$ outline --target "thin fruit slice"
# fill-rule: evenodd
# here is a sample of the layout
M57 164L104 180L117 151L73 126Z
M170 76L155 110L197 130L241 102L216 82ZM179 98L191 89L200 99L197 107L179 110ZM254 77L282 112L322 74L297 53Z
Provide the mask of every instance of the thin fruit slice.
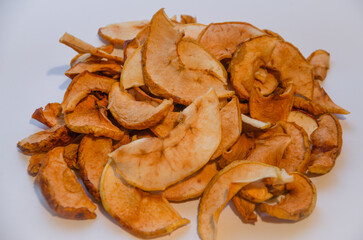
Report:
M260 203L266 201L274 196L269 192L265 182L261 180L249 184L245 186L240 190L239 195L240 196L245 199L251 202L256 203Z
M149 21L145 20L141 20L137 21L134 21L126 22L111 24L108 25L99 29L98 33L102 38L111 43L119 45L123 45L126 40L129 40L135 38L137 34L149 24Z
M151 104L145 101L138 101L131 95L125 91L121 91L119 83L114 83L109 94L109 103L108 108L112 114L115 119L124 127L130 129L136 129L140 130L148 128L154 126L163 119L164 119L167 114L173 105L172 100L164 99L159 105L155 107Z
M190 16L191 15L181 14L180 17L181 18L180 22L183 24L185 24L196 23L197 21L196 17Z
M240 22L225 22L221 23L212 23L207 26L204 31L200 34L199 38L199 42L204 46L219 60L226 58L231 58L236 49L239 44L248 39L255 36L264 35L265 33L257 28L248 23Z
M175 128L178 123L178 118L179 120L180 113L178 112L169 111L165 118L156 125L150 128L150 129L157 137L162 138L167 136L171 130Z
M102 73L102 75L106 75L107 76L112 77L116 75L118 76L121 72L122 68L120 64L114 61L110 61L110 60L106 61L100 60L95 60L93 61L79 62L65 72L66 76L72 79L78 75L86 71L87 71L91 73Z
M265 212L272 216L282 219L297 221L305 218L311 214L315 207L316 203L316 189L314 185L309 178L304 175L300 173L291 173L294 179L294 181L286 184L287 195L278 203L274 205L270 205L266 203L262 203L259 207L261 212Z
M271 127L271 123L269 122L265 122L255 119L244 114L241 114L241 117L243 125L243 129L251 130L261 129L261 130L270 128Z
M105 166L102 174L100 184L100 194L103 205L105 209L120 225L133 234L139 237L147 238L156 237L167 234L184 225L189 223L189 220L182 218L162 195L155 195L131 186L127 183L119 176L115 167L111 161Z
M177 30L174 24L166 15L162 8L153 17L150 24L150 31L143 48L142 57L145 83L151 92L156 95L166 98L172 98L177 103L185 105L189 105L198 97L206 93L212 86L215 90L219 98L228 97L233 96L233 91L226 90L224 84L209 69L190 69L185 67L178 55L187 54L182 51L177 51L178 42L182 41L183 33ZM201 62L214 60L204 59L202 54ZM214 66L216 64L210 64L210 65Z
M112 141L110 138L100 137L95 137L91 135L85 135L82 140L79 147L78 158L78 163L81 177L85 185L90 193L94 196L96 200L100 200L99 189L99 184L100 180L103 170L109 159L108 154L112 152Z
M126 61L123 68L121 75L120 83L123 87L124 89L128 89L134 87L144 86L145 85L144 81L144 77L142 69L142 56L141 51L142 47L138 47L135 51Z
M29 163L27 171L28 171L28 174L34 177L37 175L42 164L43 159L46 157L47 153L38 153L40 154L36 154L32 155L30 159L29 158Z
M115 140L119 140L123 137L123 132L117 127L113 125L111 121L107 117L106 112L106 108L107 104L101 102L94 95L89 95L77 105L73 112L69 113L65 115L65 121L68 128L74 132L88 134L92 134L96 136L102 136L109 137Z
M319 49L319 50L314 51L307 59L307 60L313 67L313 71L314 79L321 80L325 80L328 71L330 67L330 55L327 51Z
M232 199L232 201L235 207L238 212L242 217L244 221L251 223L257 222L257 216L255 212L256 204L251 202L244 199L238 194L236 194Z
M177 202L183 201L201 196L205 188L213 177L218 171L217 169L217 165L215 161L212 161L207 164L201 169L197 172L181 181L167 188L163 193L163 195L167 200Z
M112 87L113 83L118 82L111 78L106 77L87 72L82 73L75 77L67 89L63 99L62 106L63 112L66 113L72 112L80 101L93 91L98 91L108 93Z
M148 25L137 34L135 38L129 41L125 41L124 44L124 59L126 60L133 54L136 49L143 45L145 41L148 36L150 27Z
M64 161L63 156L64 149L61 147L57 147L49 152L44 160L37 177L37 182L45 199L52 210L60 216L65 218L82 220L83 219L91 219L96 217L95 211L96 207L87 196L81 185L77 180L76 176Z
M151 191L163 190L167 187L181 180L197 171L206 164L219 145L221 140L221 123L219 110L218 106L219 102L214 90L210 90L208 93L198 98L181 113L179 124L164 138L145 138L134 141L132 143L122 146L110 154L122 176L127 182L144 190Z
M44 108L44 110L42 107L35 110L33 114L32 113L32 118L40 122L49 127L52 127L56 125L63 125L64 123L64 117L62 113L62 109L60 104L58 103L48 103Z
M296 110L290 112L288 117L287 120L289 122L293 122L304 129L310 138L311 133L318 127L318 124L316 118L302 111Z
M200 34L206 27L206 25L198 23L190 23L186 24L175 24L176 28L184 32L184 38L188 38L192 39L197 40Z
M266 178L275 178L283 183L291 181L291 177L286 174L286 172L280 170L279 168L264 164L255 162L243 161L235 161L219 172L210 182L204 192L199 205L198 224L198 233L202 240L209 240L216 239L216 231L218 219L221 212L230 199L244 186L250 183Z

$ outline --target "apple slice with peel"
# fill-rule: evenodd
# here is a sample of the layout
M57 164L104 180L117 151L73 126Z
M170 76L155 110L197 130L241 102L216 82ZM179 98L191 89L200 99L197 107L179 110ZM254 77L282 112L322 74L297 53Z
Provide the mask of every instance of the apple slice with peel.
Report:
M157 195L146 192L131 186L123 179L119 176L116 168L111 160L106 165L103 171L100 182L100 194L103 205L105 209L120 225L133 234L139 237L146 238L156 237L167 234L184 225L189 223L188 219L182 218L179 214L162 195Z
M267 129L271 127L271 123L269 122L264 122L250 117L244 114L241 114L242 122L244 125L243 124L243 129L245 129L245 125L248 125L249 128L260 129Z
M180 113L179 123L165 138L143 138L122 146L109 155L115 162L117 167L120 171L121 176L130 184L147 191L154 191L163 190L167 187L181 180L197 171L207 163L219 145L221 140L221 122L219 108L219 102L215 92L212 88L209 92L198 98Z
M293 122L304 129L310 138L311 133L318 127L318 124L316 119L310 115L302 111L298 110L294 110L290 112L287 119L288 122Z
M135 52L125 61L123 69L121 73L120 83L123 87L124 89L128 89L133 87L137 87L145 85L144 80L144 76L142 70L142 56L141 51L142 47L140 47L135 50Z
M285 171L273 166L261 163L240 160L232 163L220 171L210 182L204 192L199 205L198 224L198 233L202 240L212 240L216 238L216 231L218 219L221 212L230 199L243 187L250 183L266 178L273 178L284 183L294 180Z

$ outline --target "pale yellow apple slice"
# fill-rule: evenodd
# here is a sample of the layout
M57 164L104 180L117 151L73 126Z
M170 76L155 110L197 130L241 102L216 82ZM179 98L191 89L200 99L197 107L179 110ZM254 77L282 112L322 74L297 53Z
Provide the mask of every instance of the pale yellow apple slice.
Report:
M286 172L276 167L260 163L240 160L232 163L220 171L210 182L204 192L199 205L198 224L198 233L202 240L212 240L216 238L216 231L218 219L221 212L230 199L244 186L250 183L266 178L275 178L283 183L292 181L292 179Z
M138 48L137 48L133 54L125 61L124 66L121 73L120 84L123 84L122 85L124 89L128 89L133 87L137 87L145 85L144 81L144 77L142 67L142 56L141 52L142 46Z
M126 40L129 40L135 38L137 34L149 24L149 21L145 20L140 20L138 21L132 21L119 23L111 24L108 25L100 28L98 34L104 39L114 44L123 45Z
M310 138L311 133L318 127L317 119L316 118L309 115L308 114L301 111L297 111L295 110L290 112L288 117L287 120L289 122L293 122L304 129Z
M156 237L167 234L184 225L189 223L189 220L182 218L179 214L162 195L157 195L146 192L131 186L119 176L115 167L111 161L104 167L100 182L100 194L103 205L105 209L120 225L133 234L139 237L147 238Z
M234 92L226 90L225 85L208 69L190 69L185 67L178 55L185 54L181 51L177 51L177 46L184 34L176 29L175 25L166 15L162 8L153 17L150 23L150 29L149 34L144 44L142 58L145 84L153 94L166 98L172 98L177 103L188 105L192 103L194 99L206 93L212 87L215 89L217 96L221 98L232 96ZM201 57L199 61L204 62L203 55L197 55Z
M181 180L197 171L207 163L219 145L221 140L221 122L218 104L220 104L214 90L210 90L204 95L198 98L181 113L179 124L164 138L143 138L122 146L109 155L116 163L116 165L124 179L132 185L148 191L159 190L163 190L167 187Z
M94 74L87 72L83 72L73 79L72 83L68 87L64 96L62 104L62 108L64 113L68 113L73 111L78 103L90 93L93 91L100 91L105 93L109 92L114 82L118 82L114 79Z
M115 83L112 87L109 96L109 103L108 108L112 114L115 119L124 127L130 129L136 129L140 130L148 128L154 126L164 118L170 110L173 105L172 100L165 99L156 107L149 103L145 101L137 101L133 96L126 92L121 90L119 83Z
M267 129L271 127L271 123L269 122L264 122L250 117L244 114L241 114L242 123L249 126L255 129Z

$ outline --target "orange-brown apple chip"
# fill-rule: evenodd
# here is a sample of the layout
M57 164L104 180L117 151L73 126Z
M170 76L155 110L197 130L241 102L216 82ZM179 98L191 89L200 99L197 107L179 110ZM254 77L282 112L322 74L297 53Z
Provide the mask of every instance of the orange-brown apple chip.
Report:
M301 110L294 110L290 112L287 121L289 122L293 122L304 129L308 135L309 139L311 134L318 126L317 119L313 116Z
M182 41L183 33L177 30L174 24L166 15L162 8L153 17L150 24L150 31L145 43L142 53L143 69L145 83L151 92L156 95L166 98L172 98L174 102L185 105L189 105L198 97L206 93L212 87L215 89L217 96L221 98L225 97L229 97L233 95L233 91L228 91L223 83L210 68L200 69L190 69L183 64L180 55L191 54L189 51L181 51L178 47L178 43ZM209 54L207 53L202 55L198 54L200 56L199 61L203 63L202 66L215 66L217 60L211 59ZM199 48L196 53L204 50L198 43L193 45ZM189 58L195 58L193 55Z
M103 206L105 209L120 225L133 234L139 237L146 238L156 237L167 234L184 225L189 223L189 220L181 217L165 198L161 195L152 194L131 186L123 179L119 175L111 160L105 167L102 174L100 184L100 194Z
M232 199L232 201L235 207L238 212L242 217L244 221L251 223L257 222L257 216L255 212L256 204L251 202L244 199L237 193Z
M300 173L291 173L294 179L294 181L286 184L287 195L278 203L274 205L270 205L266 203L262 203L259 207L261 212L265 212L272 216L282 219L297 221L305 218L311 214L315 207L316 201L316 189L314 185L309 178L304 175Z
M318 120L319 127L311 134L312 151L311 154L310 166L308 168L310 172L318 174L323 174L327 173L334 167L336 158L339 156L342 146L342 129L338 119L334 115L330 114L325 114L320 116Z
M123 88L124 89L128 89L134 87L144 86L145 85L144 81L144 77L142 67L142 52L141 54L142 47L138 47L135 51L125 62L123 69L121 74L120 83Z
M119 83L114 83L109 94L109 103L108 108L112 114L115 119L124 127L130 129L137 129L139 130L148 128L154 126L163 119L164 119L167 114L173 105L173 101L165 99L157 106L155 108L152 104L145 101L138 101L130 94L125 91L122 91Z
M44 110L42 107L35 110L33 114L32 113L32 118L38 121L51 128L52 127L58 124L59 125L63 125L64 123L64 117L62 113L62 109L60 104L58 103L48 103L44 108Z
M120 64L114 61L109 61L111 60L105 61L101 60L91 61L92 60L84 62L80 62L76 64L68 70L65 73L66 76L72 79L78 75L86 71L87 71L91 73L101 73L104 75L111 77L120 75L122 68Z
M218 219L221 212L230 199L243 187L250 183L266 178L274 178L283 183L291 181L291 177L287 175L285 171L280 171L279 168L266 164L241 160L242 161L235 161L220 171L209 183L204 192L199 205L198 224L198 233L202 240L212 240L216 238L216 231Z
M181 14L180 17L181 18L180 22L183 24L185 24L196 23L197 21L196 17L190 16L191 15Z
M129 41L125 41L124 46L124 59L126 60L134 53L136 49L143 45L145 41L148 36L150 28L149 25L148 25L137 34L136 37Z
M62 104L62 108L64 113L68 113L73 111L78 103L89 94L93 91L98 91L108 93L112 87L113 83L118 82L111 78L90 73L86 71L76 76L68 87L64 96Z
M175 27L181 31L185 32L184 33L184 38L188 38L192 39L197 40L200 34L206 27L206 25L198 23L190 23L186 24L176 24Z
M314 51L307 59L307 60L313 67L313 71L314 79L321 80L325 80L328 71L330 67L330 55L327 51L319 49L319 50Z
M217 165L215 161L210 161L212 162L207 163L204 167L197 172L192 175L173 185L167 188L163 193L163 195L167 200L177 202L195 198L201 196L205 188L213 177L218 171L217 169Z
M245 199L251 202L256 203L260 203L266 201L274 196L269 192L268 188L263 180L261 180L249 184L245 186L240 190L239 195L240 196Z
M63 156L64 149L61 147L57 147L50 151L45 158L37 176L37 182L45 199L52 210L60 216L65 218L82 220L83 219L91 219L96 217L95 211L96 207L87 196L81 185L77 180L76 176L64 161Z
M197 171L201 168L208 162L220 143L221 139L221 123L218 98L213 88L204 95L198 98L190 105L181 112L179 123L165 138L144 138L134 141L129 144L122 146L109 155L115 162L123 178L129 183L144 190L151 191L163 190L167 187L181 180Z
M167 136L171 130L175 128L178 123L178 118L179 120L180 113L178 112L169 111L169 112L163 120L162 120L156 125L150 128L151 131L158 137L162 138Z
M107 104L101 102L94 95L89 95L79 103L76 107L72 113L65 114L65 121L68 128L77 133L92 134L96 136L102 136L109 137L115 140L120 140L123 135L123 131L122 131L111 123L106 114L106 108Z
M207 26L204 31L200 34L199 38L199 42L205 47L219 60L226 58L231 58L236 49L239 44L248 39L260 35L264 35L265 33L257 28L248 23L242 22L224 22L220 23L212 23Z
M99 184L102 173L105 166L109 159L108 154L112 152L112 141L110 138L100 137L95 137L92 135L85 135L80 144L78 154L78 163L80 171L80 175L84 183L88 190L95 198L95 199L100 200L99 189Z
M28 168L27 170L29 175L33 176L33 177L37 175L42 164L43 159L46 157L47 153L38 153L40 154L35 154L30 157L29 162Z

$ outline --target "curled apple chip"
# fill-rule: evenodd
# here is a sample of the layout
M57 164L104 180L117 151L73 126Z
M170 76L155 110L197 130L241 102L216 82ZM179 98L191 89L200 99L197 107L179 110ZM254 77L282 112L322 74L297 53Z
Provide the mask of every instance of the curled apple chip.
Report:
M62 104L62 108L64 113L68 113L73 111L78 103L93 91L98 91L102 92L107 93L109 92L113 84L118 81L111 78L106 77L90 73L86 71L76 76L68 87L64 96Z
M201 196L205 188L213 177L218 171L217 169L217 165L215 161L210 161L212 162L207 163L204 167L192 175L173 185L167 188L163 193L163 195L167 200L177 202L183 201Z
M95 56L89 53L80 53L71 59L70 64L71 67L74 67L77 63L90 61L105 60L104 58L101 58L97 56ZM98 49L106 52L111 54L114 50L114 46L110 44L111 45L105 45L98 47Z
M282 36L275 32L271 30L267 29L263 29L262 31L269 35L270 35L277 38L281 40L284 40Z
M169 112L163 120L162 120L156 125L152 127L150 127L150 129L157 137L162 138L167 136L171 130L175 128L178 123L178 118L179 120L180 113L178 112L169 111Z
M188 38L192 39L197 40L200 34L206 27L206 25L198 23L190 23L186 24L178 24L174 26L178 29L179 29L184 32L184 38Z
M312 149L311 154L310 166L308 168L310 172L318 174L323 174L327 173L334 167L336 158L339 156L342 146L342 129L338 119L334 115L330 114L325 114L320 116L318 120L319 127L311 134Z
M120 83L124 89L128 89L133 87L137 87L145 85L144 81L144 77L142 67L142 56L141 51L142 47L140 47L135 50L135 52L125 61L124 66L121 74Z
M217 77L211 69L191 69L186 67L182 62L180 55L190 54L189 50L186 52L178 50L178 43L182 41L183 33L177 30L174 24L166 15L162 8L153 17L150 23L150 32L144 44L142 60L145 84L153 94L166 98L172 98L174 102L185 105L189 105L198 97L206 93L212 87L214 88L218 97L229 97L233 95L233 91L227 91L222 81ZM207 53L200 56L199 62L212 61ZM203 63L202 66L214 66L215 64L209 64ZM199 50L203 51L201 46L195 44L195 46L199 46ZM193 55L189 58L195 58ZM203 57L207 55L207 59Z
M251 202L255 203L259 203L264 202L273 197L273 195L269 192L268 188L263 180L261 180L249 184L245 186L240 190L239 195L240 196L245 199Z
M182 218L179 214L162 195L157 195L146 192L131 186L120 177L115 167L111 161L105 166L102 174L100 184L100 194L103 206L108 213L122 226L127 230L139 237L148 238L155 237L167 234L184 225L189 223L189 220Z
M265 122L255 119L244 114L241 114L242 124L243 127L242 128L248 131L249 130L254 131L257 129L258 129L262 130L267 129L271 127L271 123L269 122Z
M102 74L107 76L112 77L116 75L120 75L122 68L120 64L114 61L106 60L108 61L100 60L90 61L92 60L84 62L80 62L76 64L68 70L65 73L66 76L72 79L77 76L77 75L87 71L87 72L94 73L102 73Z
M316 204L316 189L314 185L309 178L304 175L300 173L291 173L291 176L293 176L294 181L286 184L287 195L278 203L274 205L270 205L266 203L262 203L259 207L261 212L265 212L270 215L278 218L296 221L303 219L310 215L314 209Z
M109 96L109 103L108 108L112 114L115 119L124 127L130 129L137 129L139 130L148 128L154 126L159 122L166 116L173 104L172 100L164 99L159 105L155 107L151 104L145 101L138 101L131 95L125 91L121 91L119 83L115 83L112 87Z
M196 17L190 16L191 15L182 14L180 15L181 21L179 21L183 24L185 24L196 23L197 21Z
M246 200L237 194L232 198L232 201L235 207L238 212L242 217L244 221L251 223L257 222L257 216L255 212L256 204Z
M219 60L226 58L231 58L236 49L239 44L248 39L255 36L264 35L265 33L257 28L248 23L242 22L225 22L221 23L213 23L209 24L199 36L199 42L205 47Z
M151 191L163 190L167 187L181 180L197 171L201 168L208 162L220 143L221 139L221 120L218 106L219 102L214 90L212 88L208 93L199 97L190 105L181 112L179 123L165 138L145 138L134 141L129 144L122 146L109 155L115 162L117 167L120 171L121 176L129 183L144 190Z
M117 127L113 125L111 121L107 118L106 113L106 108L107 104L101 103L94 95L89 95L79 103L75 108L73 112L65 114L65 121L68 128L74 132L88 134L92 134L96 136L102 136L109 137L115 140L119 140L123 137L123 132Z
M60 104L58 103L48 103L44 108L44 110L42 107L35 110L33 114L32 113L32 118L38 121L51 128L52 127L56 125L63 125L64 123L64 117L62 113L62 109Z
M78 159L78 163L80 171L80 175L84 183L88 190L95 198L95 199L100 200L99 189L99 184L102 172L109 159L108 154L112 152L112 141L110 138L100 137L95 137L91 135L85 135L82 140L79 147Z
M307 59L307 60L313 67L313 71L314 79L321 80L325 80L328 71L330 67L330 55L327 51L321 49L314 51Z
M305 59L296 47L289 43L268 35L264 35L262 36L254 37L242 43L240 47L236 51L232 59L229 70L231 74L231 82L235 89L238 96L242 99L249 99L250 93L255 86L255 73L261 68L265 68L270 73L274 74L281 85L285 88L292 82L296 92L308 99L312 99L313 89L313 80L312 67Z
M119 45L123 45L126 40L130 40L136 37L137 34L149 24L149 21L145 20L141 20L137 21L134 21L126 22L111 24L108 25L99 29L98 34L104 39L111 43Z
M266 178L275 178L283 183L291 181L291 177L287 175L285 171L280 171L280 169L276 167L261 163L246 161L243 160L239 161L235 161L217 173L208 185L204 192L199 205L198 224L198 233L202 240L215 239L216 237L216 229L219 216L224 207L233 196L243 187L250 183Z
M288 117L287 120L289 122L293 122L304 129L308 135L309 139L311 134L318 126L317 120L315 117L308 114L307 113L300 110L294 110L290 112Z
M49 152L44 160L37 177L37 182L45 199L52 210L60 216L65 218L82 220L83 219L91 219L96 217L95 211L96 207L88 197L82 187L82 186L77 180L76 176L63 160L63 153L64 149L61 147L57 147Z
M37 175L42 164L43 159L46 157L47 153L38 153L40 154L35 154L30 157L29 162L28 168L27 170L29 175L33 176L33 177Z
M136 37L131 40L127 41L124 42L124 58L125 60L129 58L136 50L138 48L143 45L145 41L148 36L150 28L149 25L148 25L137 34Z

